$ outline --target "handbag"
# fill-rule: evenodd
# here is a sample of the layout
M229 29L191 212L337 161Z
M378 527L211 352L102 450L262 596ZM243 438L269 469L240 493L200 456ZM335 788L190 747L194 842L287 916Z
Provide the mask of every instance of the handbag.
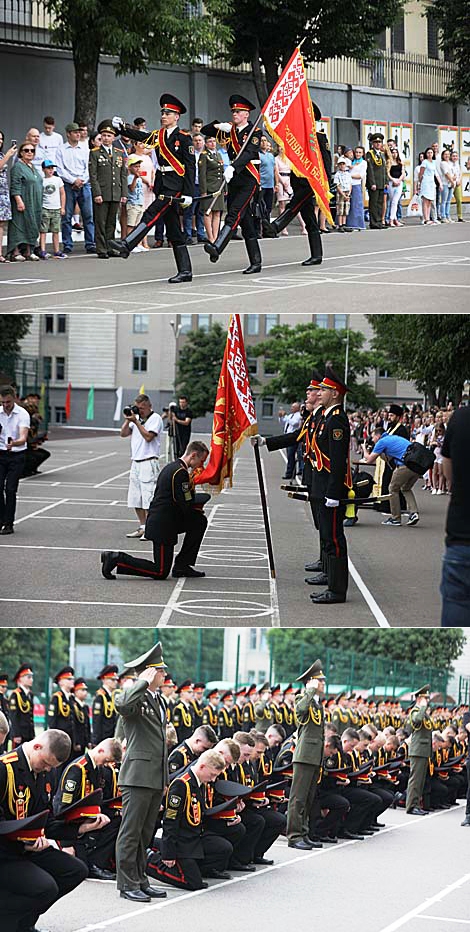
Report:
M403 463L407 468L421 476L423 476L427 471L433 467L435 460L435 456L433 452L417 441L412 441L403 456Z
M414 195L410 201L407 208L407 217L422 217L422 210L421 199L418 195Z

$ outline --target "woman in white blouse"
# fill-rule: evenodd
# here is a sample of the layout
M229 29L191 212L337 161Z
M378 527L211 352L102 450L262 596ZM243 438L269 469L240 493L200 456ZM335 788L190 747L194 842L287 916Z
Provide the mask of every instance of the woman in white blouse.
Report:
M458 222L464 222L462 214L462 172L459 159L459 155L457 151L453 150L451 154L451 166L454 179L454 187L453 192L456 204L456 207Z

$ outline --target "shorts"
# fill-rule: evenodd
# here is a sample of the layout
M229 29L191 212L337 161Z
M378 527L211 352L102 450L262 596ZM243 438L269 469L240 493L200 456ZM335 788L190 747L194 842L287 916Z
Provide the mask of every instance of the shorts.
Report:
M350 200L348 199L337 189L336 196L336 217L347 217L349 212L350 206Z
M128 507L139 508L148 510L155 491L156 484L159 472L159 464L158 459L154 458L140 462L132 461L129 479L128 497L127 501Z
M40 228L40 233L59 233L61 230L61 213L60 209L51 209L43 208L42 212Z
M127 204L126 207L127 219L128 225L133 227L137 226L141 219L144 211L143 206L130 204Z

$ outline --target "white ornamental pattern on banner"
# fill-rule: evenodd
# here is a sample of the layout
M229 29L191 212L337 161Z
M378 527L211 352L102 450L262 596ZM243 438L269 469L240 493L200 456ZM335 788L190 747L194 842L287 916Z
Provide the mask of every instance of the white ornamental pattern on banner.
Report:
M294 99L295 99L306 80L301 54L299 52L293 61L291 66L279 85L274 91L265 109L265 114L272 128L275 129L284 118Z
M240 345L240 336L238 324L238 315L233 314L229 334L229 344L227 358L227 367L234 386L237 397L241 405L250 424L251 425L256 423L256 414L250 387L248 374L246 366L243 352Z

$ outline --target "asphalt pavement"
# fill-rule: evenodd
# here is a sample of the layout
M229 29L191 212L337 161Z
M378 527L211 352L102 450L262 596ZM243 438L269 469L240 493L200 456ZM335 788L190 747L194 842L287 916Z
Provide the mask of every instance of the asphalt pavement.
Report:
M101 577L100 551L117 549L151 558L151 543L125 537L137 526L134 514L127 506L128 444L113 433L101 437L80 432L47 443L52 455L38 475L21 481L14 536L0 538L2 581L0 596L0 623L5 626L96 626L264 626L361 627L438 626L440 618L439 580L448 496L432 496L416 486L421 518L417 526L383 527L380 514L361 509L359 523L347 530L350 561L350 585L346 604L331 606L314 605L308 596L318 590L305 584L304 564L318 557L318 541L308 506L280 492L285 465L283 454L261 448L275 560L275 579L271 575L252 447L245 442L236 458L233 488L213 497L206 510L209 522L197 565L206 572L206 578L157 581L123 576L112 582Z
M423 817L409 817L402 811L387 810L382 818L387 827L377 834L362 841L345 841L307 853L288 849L285 838L279 838L268 854L276 861L273 867L257 868L255 874L233 874L231 881L208 881L209 889L195 892L179 891L167 886L168 898L137 907L119 897L114 882L86 881L76 890L57 903L38 923L54 932L93 932L97 930L147 932L151 928L190 929L194 932L218 932L223 928L256 928L256 932L283 932L287 929L322 929L337 932L452 932L469 926L470 882L468 848L470 829L460 827L464 808L460 805L452 810L433 813Z
M100 260L84 253L82 244L77 244L71 256L63 261L53 259L38 263L4 264L0 270L0 312L62 311L119 312L171 313L174 309L223 311L237 309L246 312L259 312L260 303L271 312L311 313L319 306L331 312L363 313L365 309L399 312L462 313L468 310L470 282L470 225L457 223L423 227L411 219L405 227L341 234L334 232L323 236L324 260L320 267L303 268L300 262L308 256L308 244L295 222L289 229L289 236L261 242L263 269L261 274L246 276L241 274L248 262L243 241L232 241L216 265L211 264L201 245L190 246L194 275L192 283L168 286L168 279L175 271L172 249L166 248L132 255L127 259Z

